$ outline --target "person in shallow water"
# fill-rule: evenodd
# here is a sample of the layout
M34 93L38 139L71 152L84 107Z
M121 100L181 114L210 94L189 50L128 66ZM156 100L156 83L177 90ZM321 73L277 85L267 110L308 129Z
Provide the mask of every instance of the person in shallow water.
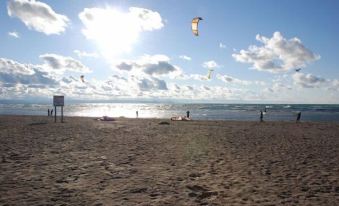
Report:
M263 111L261 109L260 114L260 122L263 122Z
M301 116L301 112L298 112L297 116L296 123L299 122L300 122Z

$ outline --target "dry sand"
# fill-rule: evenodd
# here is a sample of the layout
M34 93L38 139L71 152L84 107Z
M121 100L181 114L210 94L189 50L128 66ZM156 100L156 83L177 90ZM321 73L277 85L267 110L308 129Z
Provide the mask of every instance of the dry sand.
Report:
M263 122L201 121L173 122L158 119L119 119L113 122L102 122L89 118L66 117L65 123L53 123L53 119L45 117L0 116L0 123L0 205L339 205L339 125L334 123L321 123ZM171 124L158 124L162 121L167 121Z

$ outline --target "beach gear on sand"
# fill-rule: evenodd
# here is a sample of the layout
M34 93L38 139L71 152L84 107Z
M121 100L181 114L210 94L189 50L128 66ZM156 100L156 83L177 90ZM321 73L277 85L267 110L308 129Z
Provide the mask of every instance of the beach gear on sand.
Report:
M115 121L115 119L111 117L105 116L102 117L97 119L97 120L102 121Z
M172 119L170 120L175 121L190 121L191 119L187 117L183 116L175 116L170 118Z

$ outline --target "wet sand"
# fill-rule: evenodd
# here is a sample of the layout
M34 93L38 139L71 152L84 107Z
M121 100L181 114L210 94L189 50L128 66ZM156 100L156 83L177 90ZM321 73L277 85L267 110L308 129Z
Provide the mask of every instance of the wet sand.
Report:
M0 205L339 205L339 124L334 123L280 122L192 121L181 122L157 119L127 119L121 118L111 122L102 122L89 118L69 117L65 118L65 123L54 123L52 118L34 116L0 116ZM158 124L165 121L170 124Z

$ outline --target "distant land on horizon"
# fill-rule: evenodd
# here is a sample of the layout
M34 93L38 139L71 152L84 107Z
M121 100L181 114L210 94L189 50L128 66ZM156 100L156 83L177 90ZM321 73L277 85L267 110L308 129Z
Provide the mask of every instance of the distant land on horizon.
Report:
M339 104L333 103L322 104L320 103L300 103L278 102L253 102L247 101L229 100L227 101L223 100L217 101L209 100L211 101L193 100L179 100L163 99L159 100L151 99L129 99L107 100L96 100L74 99L69 99L65 98L65 105L69 104L96 103L115 103L142 104L146 103L155 104L241 104L272 105L339 105ZM20 99L4 100L0 100L0 104L53 104L53 99L51 98L45 99Z

